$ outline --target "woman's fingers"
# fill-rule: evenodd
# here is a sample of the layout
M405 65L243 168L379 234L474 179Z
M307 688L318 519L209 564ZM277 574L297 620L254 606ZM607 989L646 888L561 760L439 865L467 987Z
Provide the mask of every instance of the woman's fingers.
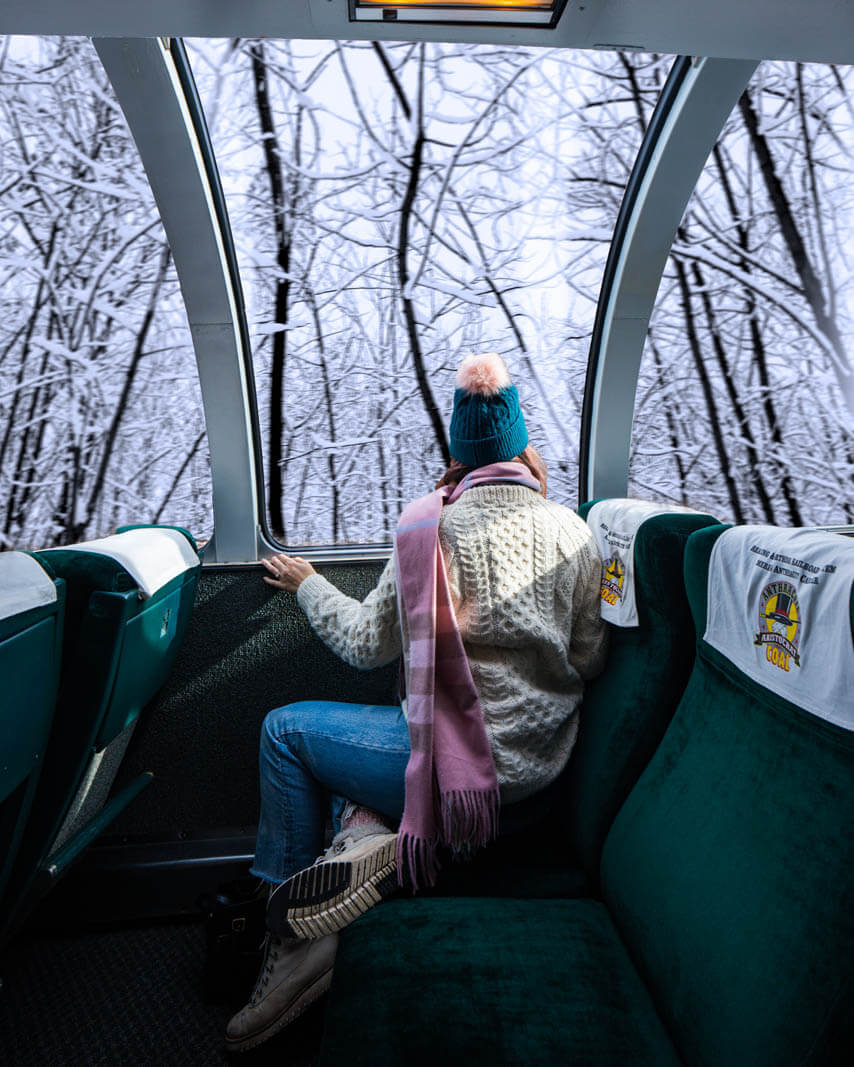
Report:
M287 571L287 558L278 555L271 558L262 558L261 562L269 573L269 576L265 575L263 579L266 583L281 589L286 588L284 581Z
M265 575L263 580L269 584L279 586L281 579L281 564L275 563L271 560L262 557L261 564L270 572L270 576Z
M283 553L260 560L270 573L270 577L264 576L264 581L278 588L294 593L305 577L314 572L312 565L305 559L298 557L291 557Z

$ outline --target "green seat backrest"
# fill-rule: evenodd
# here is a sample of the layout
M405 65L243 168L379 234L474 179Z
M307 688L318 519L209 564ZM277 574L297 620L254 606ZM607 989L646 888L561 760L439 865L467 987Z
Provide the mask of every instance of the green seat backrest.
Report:
M695 641L694 629L682 579L683 554L686 541L694 531L717 522L709 515L677 512L650 517L639 527L634 544L635 589L639 626L622 627L609 624L609 650L607 666L600 676L587 683L579 720L579 733L565 777L565 792L561 802L563 826L592 886L598 886L602 845L617 812L658 745L683 692L693 665ZM578 513L586 519L593 502L581 506Z
M200 573L200 561L169 580L146 598L141 595L138 583L124 564L111 557L94 552L59 548L37 554L66 580L68 588L68 621L75 628L66 641L60 704L74 706L77 715L84 714L98 722L92 745L98 752L135 718L164 683L188 625ZM116 539L130 530L150 530L156 533L159 527L123 527ZM195 544L185 531L179 532L191 544L195 554Z
M843 1062L842 1042L852 1025L851 965L854 952L854 900L852 896L854 804L854 736L851 731L795 706L744 674L700 637L695 665L688 687L660 746L616 818L602 851L603 896L685 1063L695 1067L808 1067ZM703 636L706 626L709 560L714 544L727 528L716 527L694 533L686 548L685 579L697 633ZM839 552L854 552L854 542L840 536ZM846 622L854 634L854 598Z
M54 712L60 664L65 602L65 583L48 576L30 556L18 552L0 553L0 718L0 893L2 897L31 807L42 766ZM3 603L14 583L16 594L15 603ZM30 596L29 572L34 571L37 588Z
M122 749L142 708L152 699L168 675L190 619L200 571L195 542L184 532L161 535L159 527L149 527L150 539L140 550L140 533L121 532L109 541L119 558L103 553L104 542L42 551L36 557L65 580L67 587L66 629L57 709L33 812L21 848L13 882L20 904L29 891L34 874L58 845L78 836L102 805L122 753L117 751L105 764L100 778L84 792L81 785L96 756L127 730L117 744ZM140 585L157 565L160 549L175 573L143 595ZM127 558L139 557L143 566L121 563L122 551Z

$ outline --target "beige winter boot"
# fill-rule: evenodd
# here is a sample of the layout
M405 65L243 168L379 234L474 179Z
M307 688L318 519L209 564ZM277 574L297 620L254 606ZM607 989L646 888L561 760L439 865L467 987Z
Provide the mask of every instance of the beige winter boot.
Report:
M250 1001L229 1022L226 1031L226 1046L229 1051L243 1051L256 1047L280 1031L300 1015L330 987L339 934L333 933L315 941L284 939L273 934L267 934L263 964Z

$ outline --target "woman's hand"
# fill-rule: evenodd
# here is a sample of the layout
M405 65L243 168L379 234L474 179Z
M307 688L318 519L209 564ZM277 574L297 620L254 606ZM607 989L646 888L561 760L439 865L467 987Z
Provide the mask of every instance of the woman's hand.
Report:
M270 573L270 576L264 576L264 581L276 588L295 593L302 581L311 574L316 573L312 565L305 559L298 557L291 557L281 552L269 559L265 558L260 561Z

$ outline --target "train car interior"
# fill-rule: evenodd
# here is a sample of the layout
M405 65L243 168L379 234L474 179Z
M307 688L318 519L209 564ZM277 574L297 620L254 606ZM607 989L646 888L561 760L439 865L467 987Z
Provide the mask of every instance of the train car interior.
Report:
M842 1067L854 1045L854 9L846 0L321 0L2 1L0 27L0 1058L7 1066L268 1063L306 1067L485 1063L497 1067ZM533 442L548 466L548 495L585 519L602 555L601 612L610 633L606 668L585 686L578 736L565 769L543 795L535 829L510 830L465 863L445 858L435 887L398 893L342 930L330 991L288 1027L238 1057L224 1046L225 1024L246 999L260 967L266 899L249 873L259 817L258 737L269 710L305 699L396 705L401 665L355 670L318 638L293 594L266 585L263 561L283 552L305 558L343 593L362 601L379 582L404 505L432 488L450 461L448 427L455 369L467 354L496 351L512 370Z

